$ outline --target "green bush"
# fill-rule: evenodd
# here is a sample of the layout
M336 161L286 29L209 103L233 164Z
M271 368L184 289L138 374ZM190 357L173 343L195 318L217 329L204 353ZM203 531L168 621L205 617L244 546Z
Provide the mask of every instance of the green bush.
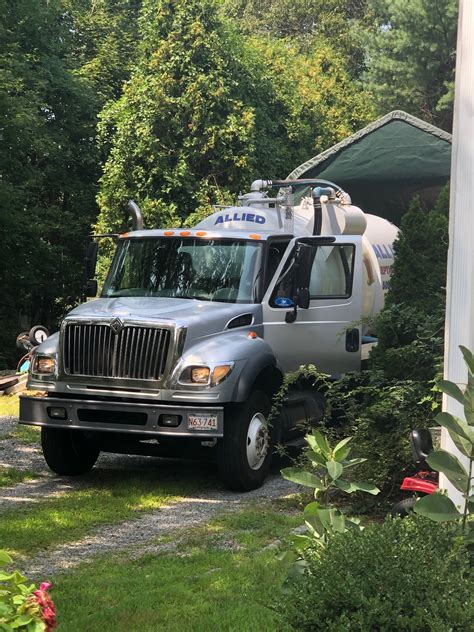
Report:
M367 458L366 462L354 468L354 476L363 480L369 480L381 489L381 497L375 502L379 504L398 491L402 479L406 474L406 468L411 466L412 460L410 445L410 433L413 428L427 428L433 425L432 399L427 397L429 389L425 383L409 380L397 380L387 381L381 371L365 371L358 374L348 374L332 385L327 397L331 410L331 421L326 425L332 425L334 434L339 438L343 436L351 436L354 456ZM374 499L364 497L364 505L373 505Z
M448 214L449 190L446 186L441 192L433 209L428 211L422 207L418 198L414 198L402 220L399 235L394 244L395 258L384 310L377 316L374 325L380 343L371 355L371 366L384 372L386 379L406 379L424 381L433 380L439 368L443 351L446 271L448 240Z
M326 548L313 549L308 556L309 572L291 584L282 608L289 623L298 631L321 630L328 632L358 631L439 632L471 630L474 617L474 594L468 556L453 528L431 523L426 519L390 520L382 524L374 524L362 531L349 531L331 539Z

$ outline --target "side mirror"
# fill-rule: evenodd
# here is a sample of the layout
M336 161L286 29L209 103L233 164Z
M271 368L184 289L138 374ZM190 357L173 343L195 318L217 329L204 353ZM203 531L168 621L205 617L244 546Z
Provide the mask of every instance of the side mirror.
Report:
M311 271L313 260L313 247L304 243L299 243L295 261L296 266L295 275L296 288L308 288L310 281Z
M85 296L88 297L94 297L97 295L98 285L97 280L93 279L89 279L86 281L85 292Z
M86 279L92 279L95 275L97 261L98 249L98 243L93 240L88 243L86 251L85 262L85 273Z

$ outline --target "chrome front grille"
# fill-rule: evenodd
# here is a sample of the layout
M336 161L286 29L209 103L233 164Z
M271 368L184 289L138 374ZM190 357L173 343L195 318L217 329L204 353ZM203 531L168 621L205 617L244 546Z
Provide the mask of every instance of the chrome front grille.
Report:
M111 324L93 323L67 323L63 332L62 358L63 370L66 375L147 380L157 380L162 378L170 348L172 330L164 328L154 328L147 326L125 324L116 334L114 330L114 320Z

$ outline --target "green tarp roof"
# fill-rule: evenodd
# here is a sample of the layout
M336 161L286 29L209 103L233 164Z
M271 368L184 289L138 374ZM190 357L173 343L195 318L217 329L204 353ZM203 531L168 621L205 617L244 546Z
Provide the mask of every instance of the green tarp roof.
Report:
M370 124L358 132L299 166L289 175L287 179L320 178L330 180L338 184L350 194L353 202L367 212L383 216L397 223L412 196L417 194L428 203L432 203L441 188L449 179L451 159L451 135L444 131L402 111L394 111Z

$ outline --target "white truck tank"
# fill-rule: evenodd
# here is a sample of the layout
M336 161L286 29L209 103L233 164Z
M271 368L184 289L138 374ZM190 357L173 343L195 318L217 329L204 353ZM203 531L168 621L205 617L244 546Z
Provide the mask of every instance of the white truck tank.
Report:
M364 248L364 280L363 317L373 317L382 309L385 295L389 287L394 257L393 244L398 234L398 228L387 220L374 215L366 214L367 226L363 236ZM374 280L374 270L376 278Z
M362 235L364 268L362 308L362 318L367 319L376 316L383 307L385 295L388 289L394 260L393 243L398 234L398 228L388 221L380 217L364 213L361 209L351 204L350 197L345 193L339 197L320 196L321 224L319 235ZM210 230L248 231L254 233L277 233L292 234L296 237L309 236L314 234L316 212L313 197L307 195L301 199L298 205L293 205L293 195L284 193L271 198L252 184L252 191L240 197L241 206L233 206L220 209L200 222L195 228ZM262 180L254 183L268 184L271 182ZM367 333L368 327L363 325L363 334Z

